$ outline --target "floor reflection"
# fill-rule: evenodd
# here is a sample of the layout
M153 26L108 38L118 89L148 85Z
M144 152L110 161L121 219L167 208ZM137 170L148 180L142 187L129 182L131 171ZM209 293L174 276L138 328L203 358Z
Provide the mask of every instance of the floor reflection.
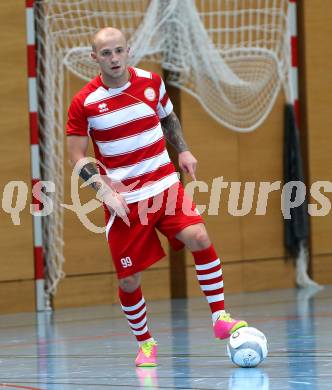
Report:
M139 389L142 390L150 389L151 390L155 389L159 389L158 380L158 371L157 367L137 367L136 370L136 374L139 381L139 385L140 385Z
M300 375L300 380L295 381L291 379L289 381L292 389L301 389L301 386L310 386L310 390L319 390L317 386L317 364L315 356L316 346L316 332L315 315L316 311L315 304L315 296L322 290L314 287L299 289L295 291L296 299L294 312L296 320L287 321L287 336L288 358L289 376L292 378Z
M269 390L269 378L267 373L263 369L257 368L235 368L231 373L229 379L228 386L228 390Z
M38 378L37 378L40 385L47 383L47 390L61 390L61 385L57 386L49 380L57 377L56 366L54 357L56 354L56 344L54 338L54 311L46 311L44 312L36 312L36 336L37 340L36 344L37 348L37 359L38 369L37 367Z

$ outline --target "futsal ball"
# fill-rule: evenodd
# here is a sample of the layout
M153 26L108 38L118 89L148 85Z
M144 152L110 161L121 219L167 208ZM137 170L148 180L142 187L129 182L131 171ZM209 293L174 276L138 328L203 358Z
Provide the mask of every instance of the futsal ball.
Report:
M255 328L251 327L241 327L230 336L227 346L227 351L228 355L232 362L238 366L243 367L255 367L261 363L266 357L268 352L266 336L262 332Z

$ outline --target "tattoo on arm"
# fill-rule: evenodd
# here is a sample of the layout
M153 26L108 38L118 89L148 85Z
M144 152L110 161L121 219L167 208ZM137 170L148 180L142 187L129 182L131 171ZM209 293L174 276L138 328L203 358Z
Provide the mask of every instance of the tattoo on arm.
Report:
M167 140L175 149L178 153L189 150L187 145L185 141L181 125L178 118L173 111L171 114L161 120L162 129Z
M99 173L94 163L89 162L82 167L79 173L79 176L85 181L87 181L96 175L99 175ZM91 183L91 187L95 189L97 191L100 189L101 185L101 183L97 181L95 181Z

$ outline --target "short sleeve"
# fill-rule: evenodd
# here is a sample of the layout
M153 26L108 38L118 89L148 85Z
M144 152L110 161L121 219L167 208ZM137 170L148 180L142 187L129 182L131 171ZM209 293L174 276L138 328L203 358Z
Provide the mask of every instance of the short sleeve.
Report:
M88 122L84 110L84 103L80 100L78 96L75 96L69 108L68 112L68 116L66 128L66 134L71 135L88 136Z
M157 108L157 112L160 119L162 119L169 115L173 110L173 105L167 93L163 80L160 78L159 99L158 105Z

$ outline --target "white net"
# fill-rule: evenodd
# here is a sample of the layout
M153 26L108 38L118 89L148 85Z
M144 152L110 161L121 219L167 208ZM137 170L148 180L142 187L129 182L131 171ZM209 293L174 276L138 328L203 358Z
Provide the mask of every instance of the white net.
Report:
M287 86L289 63L289 36L287 18L288 0L95 0L36 0L39 93L42 140L41 147L43 156L42 171L44 180L56 180L55 209L44 227L44 236L48 273L47 288L52 294L62 273L63 256L62 251L62 210L60 206L63 194L63 145L64 123L63 112L64 72L65 68L86 81L95 76L98 70L90 58L90 44L92 35L100 28L110 26L120 28L128 37L131 48L130 65L136 65L143 59L157 62L170 71L169 82L195 96L210 115L226 127L238 131L252 131L262 123L271 110L283 83Z

